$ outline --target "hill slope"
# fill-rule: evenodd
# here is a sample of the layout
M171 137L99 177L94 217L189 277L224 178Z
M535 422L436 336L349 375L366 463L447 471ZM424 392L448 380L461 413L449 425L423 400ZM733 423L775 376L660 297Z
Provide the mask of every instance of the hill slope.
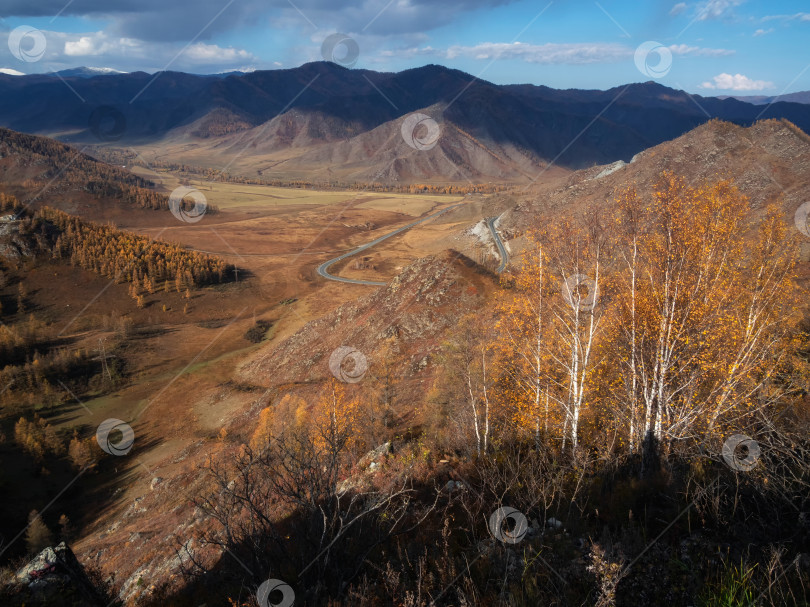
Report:
M786 219L792 226L795 209L810 198L810 137L787 121L765 120L746 128L725 122L711 121L678 138L654 147L639 154L628 165L622 162L578 171L555 183L536 185L523 191L520 204L503 215L499 226L513 237L552 214L599 207L627 185L634 184L642 196L650 193L659 175L666 169L682 176L692 185L718 178L730 178L751 201L753 207L761 209L771 203L779 204L784 210Z

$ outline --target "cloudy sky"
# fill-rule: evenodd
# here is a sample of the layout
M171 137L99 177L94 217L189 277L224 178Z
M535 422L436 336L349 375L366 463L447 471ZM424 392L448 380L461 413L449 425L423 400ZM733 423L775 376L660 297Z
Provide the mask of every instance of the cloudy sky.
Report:
M324 57L324 40L338 31L348 39L325 55L357 67L391 72L436 62L497 83L534 83L560 88L607 88L626 83L655 79L663 84L702 94L776 94L810 89L810 7L806 0L704 0L683 2L654 0L361 0L351 2L329 0L0 0L0 33L7 44L0 44L0 69L32 74L82 66L107 67L124 71L169 69L199 73L294 67Z

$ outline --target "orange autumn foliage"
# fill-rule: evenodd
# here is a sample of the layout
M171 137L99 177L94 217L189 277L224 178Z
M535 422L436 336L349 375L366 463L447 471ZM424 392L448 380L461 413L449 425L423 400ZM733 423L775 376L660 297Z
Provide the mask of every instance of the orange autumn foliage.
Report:
M520 268L498 301L498 370L500 377L497 404L515 432L554 439L576 446L582 418L591 433L589 442L635 450L649 433L662 441L700 441L727 433L778 396L771 380L785 354L789 330L797 308L797 288L793 279L795 244L780 213L774 208L755 214L746 198L727 180L689 188L680 178L664 172L649 199L642 199L632 187L621 193L607 210L575 220L562 219L532 234Z

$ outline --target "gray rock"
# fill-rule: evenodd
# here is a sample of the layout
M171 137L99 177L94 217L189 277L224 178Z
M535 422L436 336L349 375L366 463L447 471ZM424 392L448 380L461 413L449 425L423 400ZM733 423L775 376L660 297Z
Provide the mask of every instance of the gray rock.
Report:
M370 451L359 460L358 465L361 468L367 468L371 463L392 452L392 443L388 441L383 444Z
M335 493L339 498L348 492L364 486L364 482L361 476L356 475L339 482L335 489Z
M90 581L83 567L68 546L63 542L56 546L45 548L28 563L17 571L14 577L15 584L12 590L15 597L23 604L29 601L35 604L59 604L67 596L81 596L86 600L86 604L105 604L105 599Z
M449 480L444 487L444 491L447 493L451 493L455 491L459 491L464 489L465 485L463 481L459 481Z

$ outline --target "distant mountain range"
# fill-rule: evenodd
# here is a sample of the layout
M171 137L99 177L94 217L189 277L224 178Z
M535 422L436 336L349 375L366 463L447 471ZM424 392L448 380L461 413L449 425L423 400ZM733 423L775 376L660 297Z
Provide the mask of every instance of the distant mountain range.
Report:
M93 77L101 75L124 74L127 72L105 67L78 67L58 71L50 73L40 74L46 76L60 76L64 78L73 77ZM4 74L14 76L26 76L25 73L9 68L0 68L0 74Z
M778 101L795 103L810 104L810 91L799 92L772 96L722 96L718 98L724 99L730 97L745 102L757 105L763 105L773 103Z
M574 169L620 160L628 161L640 151L679 136L714 117L745 126L764 118L785 118L810 132L810 105L780 100L765 107L733 98L702 97L649 82L599 90L560 90L534 85L496 85L454 69L433 65L392 73L345 68L332 63L314 62L296 68L233 74L197 75L176 72L109 74L96 78L83 67L74 74L13 76L0 74L0 125L20 131L51 135L70 142L134 144L183 141L183 145L236 150L243 137L252 142L248 155L284 156L275 163L301 173L324 165L357 179L410 180L448 174L450 164L457 168L453 179L520 178L548 163ZM407 163L391 148L405 116L418 110L440 123L442 135L437 146ZM99 110L115 122L111 138L99 133Z

